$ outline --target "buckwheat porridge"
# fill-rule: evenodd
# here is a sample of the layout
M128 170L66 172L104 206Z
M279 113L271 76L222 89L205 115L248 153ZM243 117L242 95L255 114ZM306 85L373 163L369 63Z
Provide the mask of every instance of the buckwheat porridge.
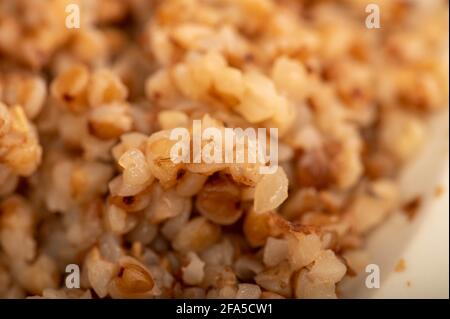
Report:
M370 258L365 249L365 236L403 204L399 199L398 174L426 141L425 128L428 117L448 107L448 5L445 0L426 5L411 0L385 1L343 0L329 1L289 0L1 0L0 5L0 298L44 297L51 298L338 298L340 281L362 271ZM187 132L187 148L195 147L194 135L212 128L218 133L230 128L267 133L264 146L273 142L269 129L276 129L277 167L264 175L261 168L268 167L269 161L211 161L188 154L187 161L174 161L171 156L175 142L170 133L178 127ZM380 15L379 28L368 27L366 6L376 3ZM198 142L199 146L222 152L222 144L211 138ZM79 281L67 282L67 265L79 270ZM250 153L250 137L243 142L244 153ZM79 28L67 24L75 21L79 13ZM237 145L231 145L231 155L237 155Z

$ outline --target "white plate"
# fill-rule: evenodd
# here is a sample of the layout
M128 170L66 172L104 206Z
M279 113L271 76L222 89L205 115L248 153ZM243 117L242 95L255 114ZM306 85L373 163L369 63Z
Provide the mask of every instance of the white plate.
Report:
M427 143L417 157L404 171L401 178L401 193L403 200L413 199L419 194L422 203L416 217L411 221L407 219L405 214L398 212L394 214L379 228L369 238L367 247L372 257L370 262L379 266L381 279L379 288L368 289L365 284L367 273L361 273L358 277L346 280L340 288L344 298L449 298L449 167L448 163L449 145L448 110L430 121ZM405 269L401 272L393 270L402 258L405 263ZM436 196L437 188L441 188L443 194Z

